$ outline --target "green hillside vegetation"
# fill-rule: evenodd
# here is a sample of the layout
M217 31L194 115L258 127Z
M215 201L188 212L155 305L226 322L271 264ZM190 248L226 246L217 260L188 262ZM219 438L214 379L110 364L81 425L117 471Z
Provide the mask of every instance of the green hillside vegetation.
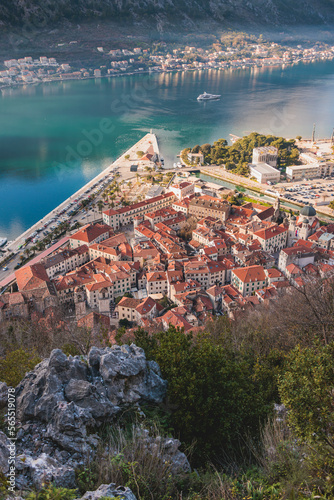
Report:
M267 146L271 145L278 148L278 167L284 167L298 163L299 151L295 144L295 139L288 140L282 137L278 137L271 135L264 135L254 132L236 141L233 145L229 146L225 139L220 139L214 142L213 145L205 144L201 146L197 145L190 150L194 153L201 151L204 155L204 159L205 163L219 165L225 165L225 168L233 173L246 176L250 173L247 164L252 162L252 152L254 147Z
M135 343L145 350L147 358L158 362L163 376L168 382L167 398L163 405L141 406L145 416L136 407L127 409L114 426L97 430L104 442L113 442L120 453L105 454L103 446L89 467L77 471L80 493L94 489L101 483L110 482L131 487L138 500L251 500L334 499L334 423L333 402L334 380L334 319L333 308L334 280L329 279L293 291L269 306L241 313L233 323L225 317L212 318L202 333L193 336L173 328L152 336L139 328L133 335L120 329L120 343ZM7 369L15 358L18 377L56 346L71 354L85 354L92 345L104 345L108 342L102 328L99 335L93 336L89 330L70 328L65 332L54 331L40 332L30 322L12 322L0 324L0 344L1 348L0 379L12 384L16 373ZM171 435L180 439L194 471L171 477L170 467L159 458L149 459L147 449L131 431L133 423L151 430L152 435ZM46 486L42 498L68 498L53 488ZM289 412L278 415L273 407L283 404ZM25 346L18 352L23 337Z

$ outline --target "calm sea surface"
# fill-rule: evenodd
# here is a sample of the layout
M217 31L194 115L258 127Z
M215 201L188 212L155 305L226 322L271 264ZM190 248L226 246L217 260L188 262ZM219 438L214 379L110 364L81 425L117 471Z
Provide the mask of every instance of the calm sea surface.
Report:
M254 131L292 137L299 135L310 137L315 122L317 137L330 137L334 124L334 62L322 62L284 68L257 68L249 70L210 71L128 76L118 78L52 83L5 90L0 97L0 235L12 239L29 227L107 166L151 129L157 134L161 151L168 166L183 147L211 142L223 137L227 139L230 133L244 135ZM204 91L222 94L221 101L200 103L195 98Z

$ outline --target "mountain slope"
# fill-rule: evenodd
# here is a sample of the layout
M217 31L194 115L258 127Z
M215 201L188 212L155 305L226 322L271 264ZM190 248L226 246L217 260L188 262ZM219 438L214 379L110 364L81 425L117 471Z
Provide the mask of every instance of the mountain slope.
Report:
M168 22L175 20L198 19L213 18L221 22L226 21L248 22L259 25L328 24L334 22L334 0L190 0L1 0L0 9L0 23L4 26L23 26L37 28L67 20L74 22L90 19L102 18L107 19L123 19L127 21L137 21L145 18L163 19Z

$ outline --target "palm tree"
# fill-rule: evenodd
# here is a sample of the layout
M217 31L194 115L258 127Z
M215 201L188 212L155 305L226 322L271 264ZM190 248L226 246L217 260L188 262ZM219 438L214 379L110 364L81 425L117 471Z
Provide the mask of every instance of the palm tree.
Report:
M43 242L41 241L40 241L36 244L38 251L44 250L45 246Z
M99 200L97 203L98 208L102 215L102 211L104 204L102 200Z
M29 249L28 247L24 249L26 250L23 251L24 255L26 255L27 258L29 258L29 256L31 253L30 247Z

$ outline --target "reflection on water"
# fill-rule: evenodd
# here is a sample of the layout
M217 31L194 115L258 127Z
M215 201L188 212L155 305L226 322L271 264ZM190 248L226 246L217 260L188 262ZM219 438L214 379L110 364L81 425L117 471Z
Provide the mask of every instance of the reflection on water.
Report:
M282 69L277 67L227 70L223 71L215 70L131 76L94 80L55 82L4 90L0 96L0 235L14 235L32 224L104 168L145 133L151 129L157 134L166 165L174 163L176 154L185 146L212 142L222 137L228 138L230 133L243 135L255 130L260 132L293 137L297 135L310 136L315 121L318 136L330 136L333 126L332 112L334 101L334 62L324 62L311 65L298 65ZM115 129L86 147L87 155L76 154L76 160L68 165L68 150L77 152L87 138L85 134L99 129L101 119L110 119ZM195 98L204 91L221 94L220 101L200 103Z

